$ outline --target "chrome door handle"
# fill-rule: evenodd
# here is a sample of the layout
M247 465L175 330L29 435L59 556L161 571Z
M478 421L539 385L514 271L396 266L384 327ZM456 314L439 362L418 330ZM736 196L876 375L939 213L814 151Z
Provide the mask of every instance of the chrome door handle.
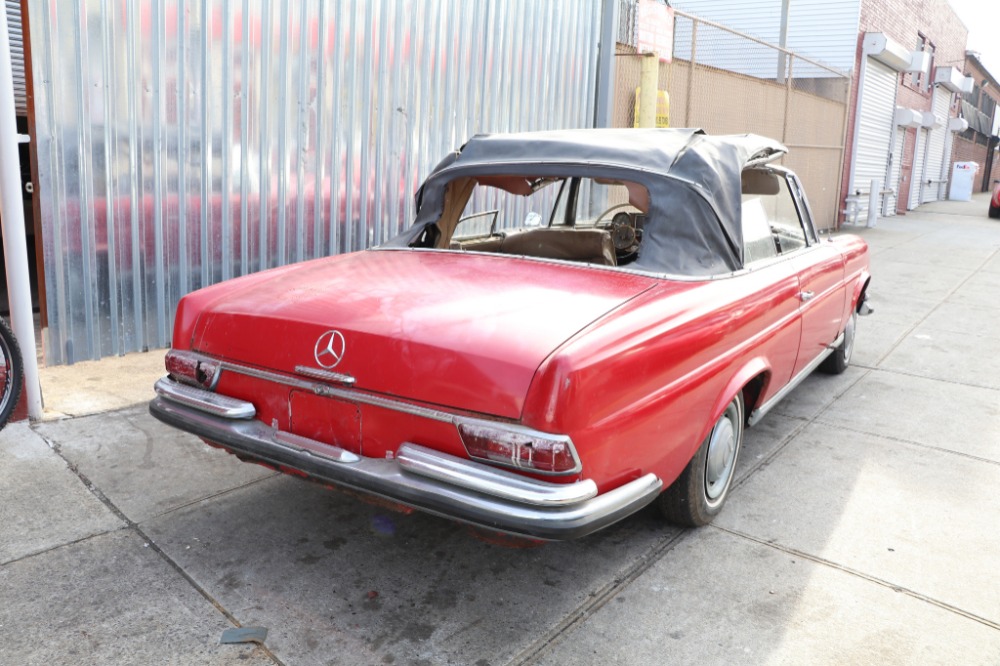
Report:
M801 301L805 302L811 300L816 294L812 291L803 291L798 294Z

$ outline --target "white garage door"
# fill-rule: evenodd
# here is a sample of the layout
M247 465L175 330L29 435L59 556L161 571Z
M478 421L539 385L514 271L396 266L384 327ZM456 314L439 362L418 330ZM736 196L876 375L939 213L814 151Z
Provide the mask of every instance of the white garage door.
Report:
M867 214L870 181L876 178L884 188L887 181L891 134L894 119L897 73L891 68L869 57L866 61L862 94L858 116L857 149L854 159L854 174L850 188L851 193L860 191L864 194L859 202L859 219L864 219Z
M914 156L911 182L908 201L907 210L911 210L919 206L921 193L925 177L925 169L926 153L928 142L928 129L921 127L917 129L916 142L914 149Z
M921 203L936 201L940 198L942 185L939 181L946 179L947 175L942 176L942 166L944 162L944 157L949 111L952 94L942 87L938 87L934 89L933 106L933 113L942 122L941 126L930 129L926 153L926 168Z

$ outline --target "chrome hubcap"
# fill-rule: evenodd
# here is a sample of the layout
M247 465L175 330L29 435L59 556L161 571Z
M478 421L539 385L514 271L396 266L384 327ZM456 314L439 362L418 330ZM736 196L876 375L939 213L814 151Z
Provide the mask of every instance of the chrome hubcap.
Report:
M856 329L857 314L852 314L845 329L843 348L845 362L849 362L852 355Z
M719 499L724 493L727 488L735 466L737 447L736 432L730 416L729 409L716 424L710 437L705 470L705 485L707 498L711 501Z

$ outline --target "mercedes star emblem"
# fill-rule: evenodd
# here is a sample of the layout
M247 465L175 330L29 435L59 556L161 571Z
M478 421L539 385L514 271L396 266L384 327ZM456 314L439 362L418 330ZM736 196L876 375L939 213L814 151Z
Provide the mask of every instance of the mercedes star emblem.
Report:
M317 364L321 367L327 369L331 369L339 364L344 355L346 346L344 337L338 330L329 330L321 335L318 339L315 346L314 355Z

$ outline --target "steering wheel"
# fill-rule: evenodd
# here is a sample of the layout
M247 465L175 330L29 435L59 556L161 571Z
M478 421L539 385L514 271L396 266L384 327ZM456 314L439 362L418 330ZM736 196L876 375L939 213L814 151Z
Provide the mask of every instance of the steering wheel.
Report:
M595 226L599 225L602 219L603 219L611 213L619 209L628 208L638 209L630 203L627 202L614 205L609 208L602 213L595 221Z

